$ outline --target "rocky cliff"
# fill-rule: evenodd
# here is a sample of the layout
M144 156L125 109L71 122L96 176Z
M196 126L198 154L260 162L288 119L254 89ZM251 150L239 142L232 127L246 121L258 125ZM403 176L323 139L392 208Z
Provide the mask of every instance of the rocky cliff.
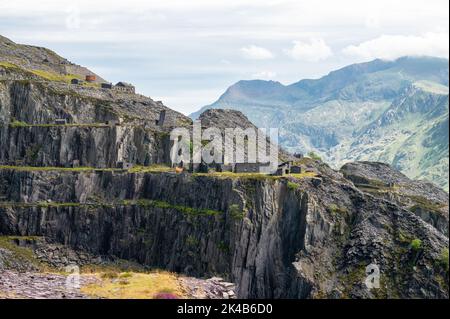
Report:
M358 190L353 184L335 173L322 174L320 178L291 179L228 178L182 175L171 173L147 174L135 173L91 172L87 173L2 170L0 178L4 200L0 210L0 233L9 235L44 236L74 248L98 254L115 256L148 265L197 276L220 275L236 283L239 297L278 298L341 297L445 297L448 277L440 259L448 244L448 237L413 213L388 200L381 200ZM382 290L371 290L364 288L365 266L375 262L381 269ZM417 238L421 241L421 247L414 251L410 243Z
M269 176L257 174L176 173L168 167L169 133L173 126L190 124L189 119L146 97L133 94L112 92L95 87L80 87L40 77L24 66L5 64L0 66L0 162L0 236L39 236L79 251L133 261L151 268L161 268L198 277L219 275L236 284L236 294L242 298L448 298L448 214L444 210L448 205L448 194L400 176L391 168L368 163L356 163L337 172L322 162L306 158L299 160L307 172L285 176ZM366 266L375 264L380 272L380 287L369 289L365 284ZM225 123L230 117L219 118L225 111L203 115L205 123ZM114 164L122 159L139 165L130 169L116 169ZM161 110L167 111L167 122L161 127L154 121ZM55 119L66 118L67 124L55 124ZM75 159L82 167L70 167ZM390 175L397 176L395 180L383 180ZM232 117L241 121L241 116L233 112ZM120 125L105 122L120 120Z

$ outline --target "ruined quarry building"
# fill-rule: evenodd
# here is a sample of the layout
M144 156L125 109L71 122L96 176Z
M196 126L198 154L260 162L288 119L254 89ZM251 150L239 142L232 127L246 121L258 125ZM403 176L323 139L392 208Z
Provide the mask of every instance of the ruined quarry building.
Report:
M135 93L135 87L132 85L128 83L124 82L118 82L114 87L115 90L118 91L130 93Z
M113 87L112 83L101 83L101 88L106 89L112 89Z
M71 84L78 85L79 85L83 84L83 80L75 78L74 78L71 80Z
M292 167L291 165L291 174L298 174L302 173L302 169L301 166L297 165L293 165Z

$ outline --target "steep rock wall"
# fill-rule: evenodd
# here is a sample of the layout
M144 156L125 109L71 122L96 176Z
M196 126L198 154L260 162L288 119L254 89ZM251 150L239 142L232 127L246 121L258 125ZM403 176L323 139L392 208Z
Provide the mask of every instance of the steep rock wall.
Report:
M321 177L321 183L317 183L317 178L299 180L297 188L289 187L286 179L237 178L227 179L173 173L143 174L108 172L23 172L3 169L0 173L0 233L12 235L33 235L44 236L77 249L133 260L151 266L198 276L220 275L236 283L238 296L244 298L301 298L324 297L332 298L355 297L373 298L400 297L440 298L448 296L445 284L448 275L439 261L444 250L448 248L448 238L412 213L392 203L363 193L344 180L338 181L326 176ZM364 287L365 267L373 262L380 266L382 275L383 288L374 292ZM413 239L420 239L423 247L413 250L410 245Z
M237 283L239 296L266 298L278 297L307 296L309 289L300 292L291 287L298 279L293 273L292 263L295 259L295 253L302 248L304 230L306 226L304 218L308 200L306 195L289 191L284 183L276 181L237 181L169 174L116 174L109 172L72 174L2 171L0 184L14 186L1 188L4 202L15 203L41 203L50 198L55 202L35 207L5 206L0 209L0 232L4 234L37 235L45 236L78 249L135 260L147 265L198 276L220 274ZM148 207L144 204L124 204L121 200L144 199L166 202L170 207ZM74 202L87 203L97 199L96 205L77 205L70 207L59 206L55 203ZM180 212L174 205L193 208L193 212ZM217 214L210 215L202 213L202 209L215 210ZM239 207L239 213L232 212L231 205ZM95 194L95 198L90 198L89 194Z

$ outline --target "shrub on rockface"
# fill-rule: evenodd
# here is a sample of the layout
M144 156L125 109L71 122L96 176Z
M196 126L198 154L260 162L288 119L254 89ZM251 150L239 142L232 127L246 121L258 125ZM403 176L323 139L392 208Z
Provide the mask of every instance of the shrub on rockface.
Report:
M449 268L449 249L447 248L442 251L442 252L439 259L439 263L444 269L448 274Z
M288 189L293 190L295 190L299 188L299 185L293 182L290 182L290 180L287 184Z
M422 247L422 242L421 240L416 238L412 240L410 246L413 251L417 251L421 249Z

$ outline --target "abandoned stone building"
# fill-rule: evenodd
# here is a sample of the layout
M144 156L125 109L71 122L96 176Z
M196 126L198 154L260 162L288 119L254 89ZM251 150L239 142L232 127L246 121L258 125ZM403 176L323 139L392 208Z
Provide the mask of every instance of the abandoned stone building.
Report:
M71 84L77 85L81 85L83 84L83 80L75 78L74 77L71 81Z
M123 92L131 93L135 93L135 87L132 85L128 83L124 82L118 82L114 87L115 90Z
M101 88L106 89L112 89L113 87L112 83L101 83Z
M302 169L301 166L297 165L292 165L290 170L291 172L291 174L298 174L302 173Z
M287 175L292 173L291 168L292 170L292 161L286 161L288 162L284 162L278 165L278 167L274 175L278 176L282 176Z

